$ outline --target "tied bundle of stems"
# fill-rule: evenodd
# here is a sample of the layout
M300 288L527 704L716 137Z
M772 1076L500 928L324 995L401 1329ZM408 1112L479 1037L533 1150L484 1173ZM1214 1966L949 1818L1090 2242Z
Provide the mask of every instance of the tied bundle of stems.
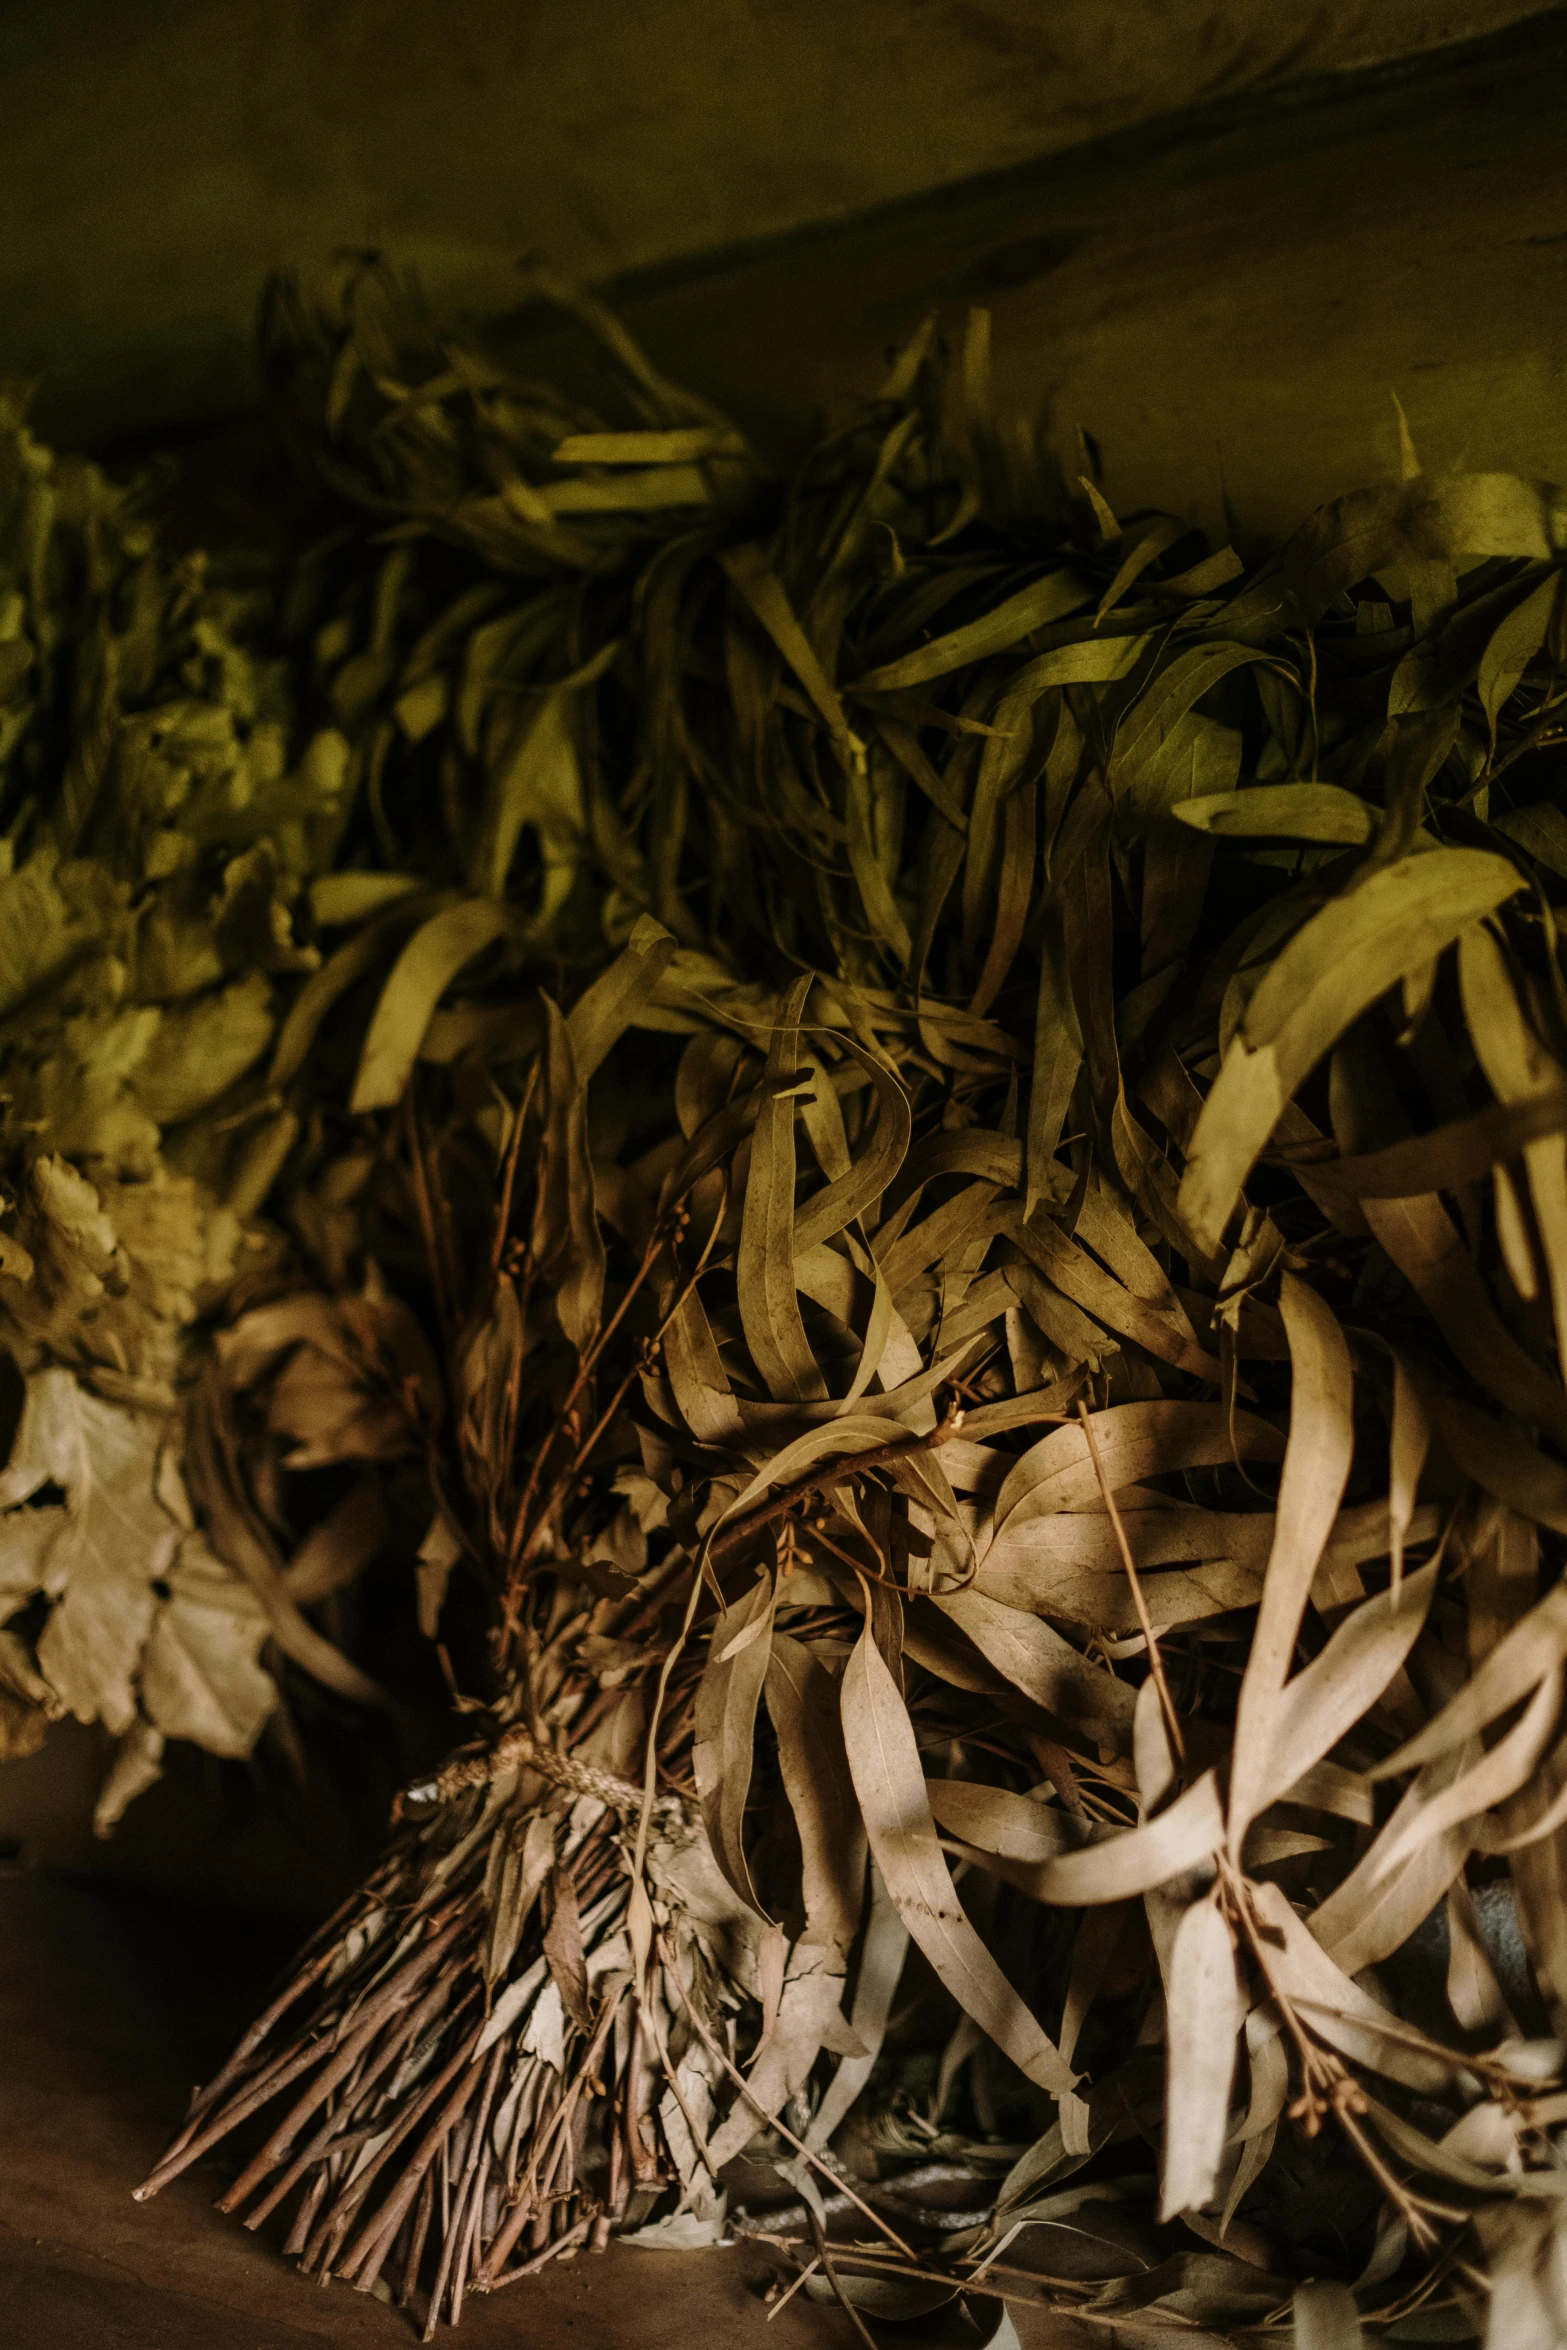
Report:
M473 1139L455 1120L433 1145L412 1109L390 1127L402 1213L416 1227L424 1290L451 1390L466 1402L449 1460L424 1428L432 1519L422 1572L462 1569L487 1606L488 1737L398 1799L391 1850L363 1891L314 1938L285 1990L193 2103L186 2125L138 2194L148 2198L278 2099L285 2107L219 2204L257 2228L295 2197L286 2247L308 2273L371 2290L391 2274L402 2302L456 2323L467 2291L495 2289L609 2230L688 2175L705 2136L689 2116L683 2163L664 2143L670 2031L689 2040L691 2021L647 1996L648 1955L687 1957L684 1906L732 1931L734 1904L712 1873L690 1774L697 1657L681 1675L677 1632L635 1782L603 1762L625 1693L582 1669L583 1650L654 1651L669 1615L688 1630L704 1572L751 1548L819 1490L810 1477L655 1565L582 1606L580 1521L602 1517L601 1447L625 1453L625 1399L657 1365L665 1333L689 1303L719 1227L693 1253L685 1187L708 1153L706 1135L662 1188L639 1251L614 1265L581 1238L582 1080L668 960L669 940L638 936L620 963L555 1026L555 1048L503 1121L488 1249L466 1253L452 1204ZM726 1994L720 1982L682 1981L680 2001L700 1995L715 2026ZM660 1888L639 1939L628 1917L635 1882ZM925 1450L925 1439L892 1429L888 1461ZM426 1402L407 1381L409 1422L421 1426ZM696 1848L697 1882L682 1885L678 1862Z
M191 2105L185 2125L137 2194L145 2200L269 2109L267 2135L218 2202L253 2229L289 2209L285 2248L309 2275L395 2293L434 2327L459 2320L466 2293L494 2291L651 2210L666 2189L715 2178L705 2126L688 2107L669 2043L710 2057L749 2115L743 2078L728 2056L749 1970L728 1947L751 1926L713 1868L691 1775L700 1657L681 1660L705 1581L784 1542L841 1473L805 1475L741 1509L584 1608L573 1570L583 1520L602 1516L601 1443L624 1436L627 1392L655 1376L666 1333L689 1308L723 1222L723 1209L694 1253L686 1193L719 1137L701 1133L663 1186L639 1254L569 1310L537 1274L559 1260L560 1159L571 1160L583 1090L576 1056L601 1054L666 960L669 942L640 940L559 1027L552 1069L506 1117L489 1251L465 1264L441 1162L469 1139L452 1129L432 1147L414 1114L396 1121L404 1209L417 1221L428 1297L450 1347L450 1384L469 1399L453 1461L430 1454L429 1488L440 1500L425 1547L428 1565L467 1567L488 1601L489 1734L397 1799L392 1847L368 1883L308 1944L290 1981ZM639 1779L605 1766L623 1690L601 1684L581 1661L605 1649L663 1661ZM956 1433L963 1416L956 1404L924 1435L887 1422L884 1445L853 1463L856 1481L893 1475ZM535 1440L525 1430L540 1380L553 1417Z
M570 1236L554 1229L581 1093L562 1022L553 1093L540 1117L535 1087L513 1111L492 1195L493 1233L478 1262L466 1263L441 1160L458 1135L429 1146L415 1118L399 1121L403 1203L417 1223L436 1339L445 1336L452 1385L468 1402L453 1458L427 1461L434 1510L423 1569L444 1581L455 1566L483 1596L491 1736L398 1800L391 1849L371 1880L308 1946L290 1983L194 2102L184 2129L138 2193L147 2198L278 2098L287 2104L220 2203L257 2228L298 2192L286 2246L308 2273L371 2290L395 2275L401 2302L456 2322L469 2289L491 2290L590 2238L600 2247L635 2195L647 2205L671 2176L657 2112L662 2068L638 1999L628 1921L631 1844L673 1856L692 1840L689 1707L674 1706L649 1742L645 1784L593 1760L620 1693L601 1689L573 1661L580 1640L647 1640L667 1606L684 1607L679 1551L641 1580L618 1578L584 1617L548 1566L571 1547L570 1521L601 1480L595 1455L659 1343L648 1292L680 1282L686 1214L672 1198L609 1307L586 1300L573 1320L539 1278ZM574 1022L579 1052L591 1031L591 1001Z
M250 1304L216 1350L298 1436L305 1332L336 1383L374 1388L421 1480L420 1615L484 1734L404 1798L386 1861L198 2103L147 2193L281 2098L290 2102L225 2200L257 2225L297 2196L288 2242L314 2273L401 2291L432 2329L465 2299L622 2226L648 2244L716 2241L748 2146L782 2162L805 2224L773 2229L802 2290L863 2321L1029 2287L1007 2252L1022 2231L1067 2223L1110 2257L1038 2288L1089 2319L1253 2332L1310 2303L1321 2338L1474 2319L1488 2272L1531 2309L1553 2309L1567 1976L1564 1671L1567 989L1561 958L1562 498L1504 477L1407 478L1340 501L1255 567L1168 517L1118 518L1090 474L1077 497L989 413L983 320L950 365L928 331L894 362L881 400L776 489L712 412L675 394L592 312L635 413L614 431L420 328L400 336L341 287L317 316L280 297L268 316L273 367L350 522L305 597L327 692L362 731L366 815L315 909L352 932L299 991L272 1069L313 1137L281 1185L321 1294ZM889 2176L935 2155L959 2160L988 2200L953 2230L888 2217ZM321 1339L330 1295L359 1330L416 1322L428 1354ZM896 2075L911 2033L944 2046L918 2094Z

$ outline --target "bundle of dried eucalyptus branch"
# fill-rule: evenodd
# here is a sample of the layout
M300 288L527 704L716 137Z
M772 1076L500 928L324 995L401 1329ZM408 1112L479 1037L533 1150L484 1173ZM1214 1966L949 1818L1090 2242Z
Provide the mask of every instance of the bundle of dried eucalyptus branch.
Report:
M256 2224L295 2196L289 2245L308 2265L455 2321L464 2299L623 2227L647 2245L718 2239L749 2147L784 2167L793 2212L746 2221L854 2325L1018 2294L1088 2317L1247 2337L1295 2314L1315 2342L1560 2336L1567 1984L1566 1608L1567 1029L1562 494L1500 475L1405 479L1345 499L1251 564L1167 516L1120 517L991 414L983 318L949 355L928 329L894 362L882 397L778 484L722 419L664 382L595 308L546 288L591 335L604 397L571 401L442 332L390 278L358 269L312 307L279 288L266 317L270 374L338 513L287 602L295 707L338 728L351 785L328 852L267 922L291 973L271 1057L222 1108L286 1136L266 1191L287 1243L230 1300L182 1445L195 1520L310 1662L315 1597L364 1568L387 1509L420 1511L419 1608L477 1737L402 1805L385 1862L207 2091L144 2194L286 2096L225 2202ZM897 2189L935 2158L964 2166L981 2196L958 2227ZM299 1470L354 1464L328 1533L291 1515ZM910 2066L908 2015L944 2056Z

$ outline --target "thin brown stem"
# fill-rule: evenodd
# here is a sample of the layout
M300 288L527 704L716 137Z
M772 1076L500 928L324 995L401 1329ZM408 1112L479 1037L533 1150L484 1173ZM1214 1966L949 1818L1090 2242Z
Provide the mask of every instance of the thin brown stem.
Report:
M643 1257L611 1319L580 1358L577 1371L553 1424L539 1449L518 1502L514 1518L511 1552L514 1559L523 1544L528 1506L538 1491L543 1465L558 1437L572 1422L574 1405L586 1386L604 1350L652 1268L662 1237L655 1233L644 1250Z
M859 2313L847 2295L837 2273L831 2257L824 2228L817 2214L807 2206L808 2218L817 2256L835 2298L860 2339L872 2350L880 2349Z
M505 1160L501 1198L497 1213L491 1256L492 1271L499 1271L509 1231L516 1172L524 1129L537 1085L542 1056L536 1056L530 1066L522 1100L517 1110Z
M770 1500L745 1513L711 1541L707 1555L714 1560L733 1552L764 1528L790 1513L804 1499L941 1446L960 1432L965 1418L961 1408L951 1408L934 1430L922 1435L913 1435L839 1459L826 1468L806 1476Z
M1085 1404L1079 1400L1077 1412L1108 1517L1117 1540L1144 1639L1170 1745L1177 1761L1184 1763L1186 1756L1185 1740L1166 1679L1161 1652L1125 1530L1098 1446L1090 1415Z
M1552 699L1548 694L1540 709L1507 753L1491 762L1476 781L1461 796L1458 805L1467 806L1481 791L1494 782L1519 760L1541 744L1542 740L1561 724L1564 709L1567 705L1567 695L1559 695Z
M816 2271L820 2265L819 2257L813 2257L809 2263L800 2269L785 2289L770 2303L767 2313L767 2322L771 2322Z
M537 2273L587 2236L592 2225L591 2219L584 2217L532 2258L489 2283L475 2280L475 2291L494 2293Z
M415 2290L433 2212L434 2184L433 2175L427 2172L422 2185L413 2223L399 2296L400 2306L407 2307Z
M505 2053L505 2042L497 2043L488 2066L458 2192L456 2207L446 2234L431 2297L423 2340L432 2340L442 2302L451 2283L454 2266L466 2253L469 2204L483 2146L483 2137Z
M408 1132L409 1159L416 1202L434 1290L437 1313L443 1329L450 1330L452 1289L447 1251L436 1225L425 1160L423 1139L414 1098L414 1089L411 1082L404 1096L404 1114Z
M553 1426L540 1449L516 1513L508 1558L513 1587L549 1517L547 1508L524 1533L527 1506L537 1491L540 1469L551 1447L570 1421L573 1404L635 1294L651 1270L667 1232L662 1222L649 1239L641 1265L613 1318L586 1358ZM551 1500L570 1488L611 1423L643 1365L635 1361L620 1381L610 1401L576 1451L568 1468L556 1478ZM698 1262L648 1344L654 1352L703 1273L721 1224L725 1204L721 1202ZM508 1599L508 1610L514 1610L515 1601Z
M741 2092L755 2108L763 2124L775 2130L809 2163L831 2181L834 2192L842 2193L912 2263L916 2256L887 2220L860 2197L843 2176L798 2137L776 2115L765 2112L747 2081L709 2030L686 1991L678 1970L669 1960L661 1936L654 1935L666 1981L672 1983L695 2030L711 2054L717 2058Z

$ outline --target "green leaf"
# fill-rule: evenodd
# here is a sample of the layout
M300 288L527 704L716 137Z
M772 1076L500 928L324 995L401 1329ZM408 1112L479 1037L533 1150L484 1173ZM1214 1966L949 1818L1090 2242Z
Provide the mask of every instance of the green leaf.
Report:
M424 922L402 950L381 992L365 1042L349 1107L356 1114L393 1106L401 1097L413 1069L427 1026L444 991L459 971L499 941L516 934L516 917L507 907L472 898L447 907ZM318 976L324 981L333 966L328 964ZM365 963L374 959L366 948Z
M804 631L783 586L762 550L753 544L722 553L720 561L735 587L758 619L835 738L847 745L851 733L838 695L822 667L820 657Z
M493 900L503 897L522 833L530 826L537 835L544 879L534 921L546 930L564 902L586 850L588 822L576 735L576 695L607 667L617 648L611 645L579 674L549 691L492 773L479 839L468 870L471 889Z
M418 876L393 872L359 872L345 871L321 876L311 884L309 893L311 909L317 923L324 928L351 926L373 916L416 892L421 886Z
M164 1012L154 1046L135 1071L131 1081L137 1100L162 1127L190 1118L219 1097L259 1059L274 1038L273 987L262 973L254 973L223 990Z
M1542 801L1492 818L1492 828L1518 844L1528 855L1562 878L1567 878L1567 811L1549 801Z
M556 445L553 454L555 463L640 466L693 464L705 458L744 456L747 444L739 433L721 426L699 426L617 432L584 432L567 436Z
M1090 598L1081 582L1071 570L1056 570L1016 591L984 616L868 673L856 682L856 693L897 691L913 687L1009 649L1034 631L1054 623L1083 608Z
M579 1357L585 1355L598 1333L602 1317L606 1266L604 1243L598 1227L596 1189L590 1154L586 1091L576 1069L570 1027L551 998L540 991L548 1022L546 1055L547 1111L529 1250L532 1264L552 1282L557 1320ZM602 1017L584 1024L591 1044L604 1025Z
M800 1017L812 984L807 976L793 984L775 1025L762 1084L763 1098L753 1134L736 1270L739 1311L748 1347L770 1395L777 1401L825 1401L828 1390L806 1334L798 1303L794 1271L795 1097Z
M67 964L91 942L91 935L79 909L68 901L57 883L59 860L53 848L40 848L24 865L0 878L0 1013L8 1012Z
M1137 767L1156 758L1180 722L1202 697L1236 669L1268 658L1251 645L1217 641L1191 646L1161 668L1117 727L1111 789L1118 793L1125 788L1125 780Z
M1480 660L1476 682L1478 694L1494 743L1498 716L1519 685L1528 666L1539 653L1562 590L1559 573L1543 581L1501 621L1491 637Z
M267 1077L273 1089L286 1086L304 1065L315 1038L333 1005L380 962L385 952L432 903L426 893L412 893L341 946L304 982L280 1028Z
M1254 993L1193 1134L1179 1208L1202 1247L1216 1251L1246 1178L1296 1088L1356 1018L1409 971L1422 966L1523 886L1511 863L1482 851L1453 849L1410 855L1330 902L1289 941Z
M677 941L658 923L646 915L639 917L627 945L615 962L580 996L566 1020L578 1083L586 1086L618 1040L647 1003L675 952Z
M1185 825L1217 837L1293 839L1350 846L1362 845L1373 835L1375 814L1365 802L1337 786L1319 783L1285 784L1206 795L1175 803L1170 812Z

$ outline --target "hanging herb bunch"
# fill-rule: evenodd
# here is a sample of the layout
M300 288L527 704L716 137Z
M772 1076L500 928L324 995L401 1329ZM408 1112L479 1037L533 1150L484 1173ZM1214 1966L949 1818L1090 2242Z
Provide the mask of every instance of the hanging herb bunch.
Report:
M474 1735L401 1805L384 1861L195 2106L146 2194L255 2115L268 2133L223 2199L255 2225L277 2211L307 2269L398 2294L433 2328L484 2291L623 2229L649 2247L761 2230L796 2286L857 2328L961 2300L994 2332L998 2298L1242 2337L1295 2317L1328 2341L1556 2335L1564 2008L1561 1536L1567 1532L1567 1005L1561 961L1562 496L1506 476L1406 477L1339 502L1252 564L1167 517L1117 518L1093 477L1068 499L1033 443L991 417L982 319L954 354L916 337L877 401L780 484L588 311L622 407L592 414L439 336L380 278L270 306L272 375L342 506L291 607L360 782L308 922L342 938L293 992L264 1095L302 1121L272 1199L297 1244L292 1277L231 1313L186 1441L193 1497L216 1543L259 1502L223 1426L242 1407L306 1450L390 1427L427 1511L418 1596ZM947 2035L935 2080L900 2059L899 1999ZM781 2165L788 2204L744 2217L737 2163ZM967 2172L969 2208L930 2208L932 2162Z

